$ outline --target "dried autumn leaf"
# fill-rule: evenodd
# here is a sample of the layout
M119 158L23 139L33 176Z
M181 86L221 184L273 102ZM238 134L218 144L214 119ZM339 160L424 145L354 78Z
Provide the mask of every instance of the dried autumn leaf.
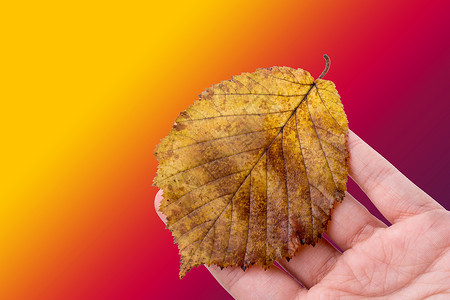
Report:
M173 235L181 256L180 278L193 267L202 264L215 264L221 267L239 266L244 269L253 264L258 264L266 268L279 258L291 258L302 244L315 244L325 230L335 203L342 201L346 188L348 151L346 147L348 124L339 96L332 81L319 79L315 80L304 70L285 67L273 67L239 75L208 88L193 105L179 115L169 135L160 142L155 153L160 165L154 182L164 193L160 209L167 217L167 226Z

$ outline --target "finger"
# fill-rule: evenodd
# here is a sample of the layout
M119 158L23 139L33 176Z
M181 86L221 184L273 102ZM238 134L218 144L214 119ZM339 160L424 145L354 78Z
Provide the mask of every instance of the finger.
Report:
M164 223L166 223L167 222L166 217L162 212L161 213L159 209L162 199L163 201L162 193L163 195L163 191L161 190L159 190L156 195L155 198L155 203L154 201L155 209L157 214Z
M354 133L350 131L348 138L348 146L350 154L349 162L350 168L350 175L368 196L374 204L390 223L394 223L404 218L431 210L442 208L440 205L414 184L378 153L368 145Z
M299 252L290 260L283 259L278 261L281 266L295 278L299 280L306 288L310 288L322 280L322 278L332 270L341 255L329 242L322 238L314 247L309 245L300 248Z
M221 285L236 299L292 299L296 296L306 291L292 278L287 274L275 266L270 267L267 271L257 266L253 266L245 271L239 268L226 268L222 270L215 266L206 267ZM165 224L166 218L159 210L160 204L162 200L162 189L155 195L155 208L158 215Z
M368 238L369 238L379 229L383 229L387 227L384 223L374 216L360 203L350 194L346 192L343 202L337 205L333 212L332 221L328 224L327 235L343 252L347 250L356 244L363 241Z
M220 284L236 299L244 300L249 299L293 299L301 295L306 293L306 290L299 285L296 281L287 274L275 266L270 267L269 269L265 270L258 266L253 266L245 271L243 271L239 268L234 267L221 269L215 266L208 267L208 269Z

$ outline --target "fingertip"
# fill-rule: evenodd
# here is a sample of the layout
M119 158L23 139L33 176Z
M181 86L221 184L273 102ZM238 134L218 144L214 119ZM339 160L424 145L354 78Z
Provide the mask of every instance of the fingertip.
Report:
M164 191L160 190L156 193L154 202L155 210L160 219L165 223L166 223L166 216L159 210L161 203L163 199L162 195Z

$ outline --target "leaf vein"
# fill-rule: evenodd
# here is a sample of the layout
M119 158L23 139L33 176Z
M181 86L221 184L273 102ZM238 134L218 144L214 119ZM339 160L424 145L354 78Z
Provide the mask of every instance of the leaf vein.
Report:
M310 112L308 104L308 101L306 101L306 105L308 113L310 117L310 119L313 125L314 130L318 139L321 150L323 154L327 165L332 177L333 182L336 188L338 188L336 182L334 178L333 173L330 166L328 161L327 156L322 146L321 139L321 138L318 133L316 128L315 123Z
M284 141L284 129L282 132L281 147L282 145L282 154L284 167L285 175L285 185L286 191L287 211L287 248L288 254L290 249L289 248L290 242L289 244L290 238L290 227L289 208L289 203L288 186L287 182L288 180L287 171L286 160L284 152L283 139Z
M338 151L338 152L343 153L344 153L344 151L336 146L330 142L329 142L324 139L322 141L329 145ZM322 128L318 127L316 128L320 129Z
M249 207L248 218L247 235L246 245L245 247L243 263L245 266L245 261L246 259L248 246L250 231L250 224L251 210L251 206L252 188L252 173L250 173L250 183L249 200Z
M343 133L345 132L341 125L340 125L330 111L328 107L325 103L321 96L318 88L316 84L313 85L316 87L317 93L323 105L326 109L328 113L338 126L338 127Z
M317 186L313 185L310 185L314 188L323 196L328 200L330 201L334 201L334 198L331 198L331 199L324 194Z
M236 114L224 115L208 117L200 119L194 119L179 121L176 122L179 123L183 123L187 122L200 121L204 120L221 118L228 117L236 117L255 116L262 116L270 114L275 114L289 112L293 111L291 110L284 110L282 111L278 111L263 113L254 113L240 114Z
M200 206L192 210L170 225L171 226L173 226L196 211L216 200L221 198L224 197L231 195L233 193L227 193L229 194L221 195L221 196L206 202ZM183 235L191 231L193 229L190 229L190 230L182 234Z
M224 159L229 158L233 156L250 152L263 149L265 147L261 147L253 149L252 149L239 152L233 153L229 155L214 159L200 164L190 168L183 170L177 170L180 171L176 173L164 178L158 180L161 182L165 181L174 176L185 173L186 172L191 170L205 165L211 163Z
M210 219L212 220L208 220L199 224L198 224L192 228L187 232L181 235L177 240L178 242L181 238L181 237L195 229L201 226L214 221L214 219ZM200 240L201 238L198 239L193 241L189 244L179 250L180 252L186 248L191 244L195 243L195 242Z
M221 179L235 175L246 171L250 169L245 169L240 171L231 173L231 174L213 180L205 183L195 188L184 194L178 198L173 202L168 204L166 207L168 207L173 204L178 203L183 198L190 193L196 190L205 186L213 183L220 180Z
M247 135L251 134L264 132L275 129L281 128L283 127L272 127L274 128L269 128L264 130L248 132L238 134L234 135L216 138L211 139L203 141L198 142L193 144L190 144L185 146L172 149L160 152L155 153L157 154L161 154L166 153L172 151L183 149L200 144L218 140L230 138L234 137Z
M299 94L285 95L281 94L265 93L226 93L220 94L222 93L214 93L214 95L229 96L227 95L245 96L268 96L287 97L297 97L304 96L307 94Z
M311 224L311 238L313 241L314 231L313 221L312 212L312 199L311 192L310 188L311 184L309 179L307 167L305 162L305 158L303 154L302 144L300 138L298 130L298 121L297 112L295 115L296 126L297 136L299 143L300 150L302 157L302 162L304 166L305 170L305 176L307 180L308 184L308 191L310 200L310 204Z

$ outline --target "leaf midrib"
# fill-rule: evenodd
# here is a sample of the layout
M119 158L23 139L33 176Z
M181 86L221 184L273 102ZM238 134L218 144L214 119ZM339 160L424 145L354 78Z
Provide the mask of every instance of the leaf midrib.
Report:
M292 117L296 112L299 107L307 98L314 86L316 86L314 81L314 83L312 83L310 88L299 103L294 109L292 113L281 128L277 135L276 135L272 141L266 148L258 160L253 166L240 184L237 189L228 203L205 234L203 239L190 256L189 260L186 262L185 266L189 266L189 263L191 259L195 254L202 244L206 237L219 219L226 210L234 198L248 178L251 173L255 167L260 161L263 156L268 154L267 152L271 147L274 142L280 134L284 129L284 128ZM225 258L228 253L230 237L231 237L231 225L230 227L230 235L228 241L227 250L225 254Z

